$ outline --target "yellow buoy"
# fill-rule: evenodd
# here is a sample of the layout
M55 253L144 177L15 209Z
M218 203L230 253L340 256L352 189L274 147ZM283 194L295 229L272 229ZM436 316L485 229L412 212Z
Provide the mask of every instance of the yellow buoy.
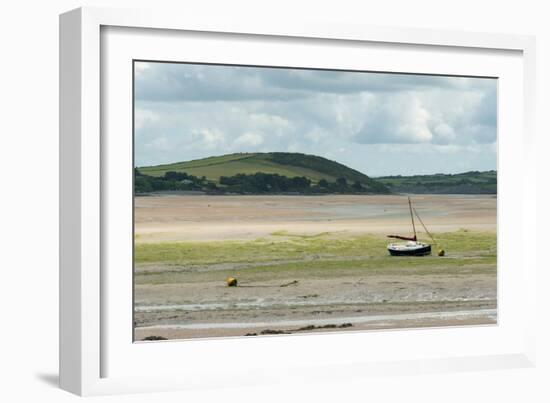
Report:
M439 249L438 254L438 256L443 256L445 255L445 251L443 249Z
M233 277L228 277L226 281L227 282L227 286L232 287L238 286L237 285L237 279Z

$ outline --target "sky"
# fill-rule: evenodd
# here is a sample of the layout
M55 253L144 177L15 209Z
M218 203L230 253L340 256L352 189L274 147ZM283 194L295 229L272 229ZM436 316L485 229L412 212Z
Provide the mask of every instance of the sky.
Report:
M298 152L325 157L356 169L370 176L454 173L476 170L497 170L497 79L403 74L188 64L148 62L135 62L134 125L136 167L184 161L237 152Z

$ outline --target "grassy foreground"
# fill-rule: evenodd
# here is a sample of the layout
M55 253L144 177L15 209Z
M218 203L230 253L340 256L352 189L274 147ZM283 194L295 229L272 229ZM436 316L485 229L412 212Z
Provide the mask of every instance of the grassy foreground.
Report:
M325 233L314 235L295 235L284 232L273 233L270 238L251 241L176 242L166 243L135 243L136 284L165 284L183 282L217 281L227 275L233 275L251 281L282 278L322 278L347 275L399 274L406 266L408 274L425 275L447 273L455 276L486 272L494 272L496 268L496 249L497 241L495 232L477 232L462 230L454 232L434 234L440 245L434 246L434 255L423 257L390 257L385 249L389 239L376 235L348 236L332 233ZM446 257L436 257L436 250L440 247L446 250Z

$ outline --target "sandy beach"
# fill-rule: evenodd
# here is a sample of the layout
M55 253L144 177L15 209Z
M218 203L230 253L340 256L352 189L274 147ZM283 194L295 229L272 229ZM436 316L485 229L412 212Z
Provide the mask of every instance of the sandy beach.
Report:
M445 258L436 256L399 258L387 256L385 235L390 233L411 234L411 227L406 196L253 196L152 195L135 198L135 230L136 252L135 279L135 340L153 336L174 339L180 338L249 336L277 334L420 327L495 324L497 319L496 252L496 200L495 196L449 195L416 195L412 197L415 207L425 223L446 252ZM225 280L229 275L238 278L238 287L226 287Z
M135 226L136 242L220 240L233 239L252 239L267 236L277 231L287 231L295 233L312 234L326 232L355 233L376 233L383 234L399 231L410 231L410 221L406 197L380 195L280 196L194 196L163 195L155 196L135 197ZM414 195L413 200L418 211L433 232L446 232L461 229L496 231L496 197L492 195Z

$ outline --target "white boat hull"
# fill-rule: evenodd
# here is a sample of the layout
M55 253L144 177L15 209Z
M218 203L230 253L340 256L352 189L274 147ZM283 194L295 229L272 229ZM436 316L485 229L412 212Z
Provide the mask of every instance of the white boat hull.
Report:
M389 252L392 256L423 256L431 254L431 245L421 242L410 241L412 242L400 243L393 243L389 244L387 248Z

